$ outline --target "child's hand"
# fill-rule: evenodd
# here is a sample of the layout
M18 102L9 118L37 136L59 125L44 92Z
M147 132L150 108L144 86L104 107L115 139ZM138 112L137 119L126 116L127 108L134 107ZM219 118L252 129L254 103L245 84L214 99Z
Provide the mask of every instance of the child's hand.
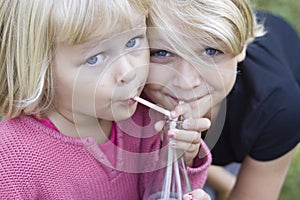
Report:
M191 108L188 104L184 103L184 104L176 106L174 110L171 113L174 120L181 115L185 118L184 119L181 129L172 129L168 131L169 137L173 139L173 143L171 144L175 149L179 149L184 151L184 157L185 161L188 166L192 166L194 158L197 156L200 148L201 136L201 132L206 130L211 126L210 120L206 118L192 119ZM161 122L156 127L157 130L161 130L162 125Z
M203 190L201 189L196 189L189 193L184 195L183 198L183 200L211 200L210 196Z
M210 126L211 124L209 119L205 118L193 119L192 116L192 112L193 112L189 104L185 103L182 104L177 106L176 106L174 110L171 112L173 118L178 118L181 114L184 118L184 120L182 125L182 129L176 129L170 130L168 131L168 135L172 138L173 138L175 143L174 146L176 149L180 149L184 151L184 157L185 161L188 166L192 166L194 158L197 156L200 148L201 136L201 132L207 130Z

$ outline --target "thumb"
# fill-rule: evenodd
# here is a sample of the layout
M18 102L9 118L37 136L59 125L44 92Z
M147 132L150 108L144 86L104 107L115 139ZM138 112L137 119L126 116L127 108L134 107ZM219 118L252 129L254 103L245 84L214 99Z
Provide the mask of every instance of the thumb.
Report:
M159 121L155 123L154 127L157 132L161 131L163 129L164 125L164 121Z

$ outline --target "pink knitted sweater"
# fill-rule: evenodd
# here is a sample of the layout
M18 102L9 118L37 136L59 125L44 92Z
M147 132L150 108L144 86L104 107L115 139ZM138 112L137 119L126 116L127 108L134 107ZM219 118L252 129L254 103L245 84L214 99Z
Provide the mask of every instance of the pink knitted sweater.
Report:
M114 199L131 200L142 199L143 193L157 159L157 153L155 150L160 147L159 133L143 139L140 138L146 132L136 127L135 123L142 124L146 122L143 116L144 110L140 110L134 115L133 120L128 120L115 124L116 137L115 144L111 143L104 148L111 148L110 152L115 155L105 155L92 138L74 138L68 137L44 125L33 117L25 116L10 120L3 120L0 124L0 199L45 199L49 200L54 199L80 200L93 199ZM211 161L211 156L206 146L202 143L202 156L196 159L194 167L188 169L194 189L202 187L206 179L207 173L207 169ZM115 162L111 162L111 158L116 159ZM127 131L131 131L130 135Z

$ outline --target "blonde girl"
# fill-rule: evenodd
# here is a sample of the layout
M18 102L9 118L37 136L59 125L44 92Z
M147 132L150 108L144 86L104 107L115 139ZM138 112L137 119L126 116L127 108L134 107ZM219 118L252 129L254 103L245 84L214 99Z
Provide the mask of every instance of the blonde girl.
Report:
M5 0L0 2L0 95L0 105L3 118L0 124L0 199L131 199L141 199L148 181L147 172L151 173L149 166L156 165L150 155L157 154L160 147L160 135L152 130L152 137L141 139L144 122L143 111L138 111L134 118L140 128L130 127L126 129L121 124L130 124L123 120L130 118L136 110L137 104L132 97L140 95L148 75L149 55L145 18L150 2L143 0L46 0ZM196 159L199 163L188 171L198 178L193 181L196 188L202 187L206 178L207 170L210 160L210 154L203 143L207 155ZM200 145L200 138L197 139L194 156L185 158L192 164ZM182 141L174 139L180 145ZM200 189L200 195L205 193Z
M144 92L152 101L172 110L179 100L183 100L189 104L193 111L193 119L207 118L212 121L212 126L207 132L201 134L212 150L213 164L223 166L236 161L242 164L236 180L218 167L212 167L209 171L208 183L214 187L218 195L218 199L236 199L240 200L253 199L277 199L296 146L300 140L300 126L299 122L300 104L299 76L300 64L299 54L300 46L299 38L293 29L280 18L261 12L254 13L249 0L154 0L149 14L148 25L148 35L151 53L150 64L150 72Z

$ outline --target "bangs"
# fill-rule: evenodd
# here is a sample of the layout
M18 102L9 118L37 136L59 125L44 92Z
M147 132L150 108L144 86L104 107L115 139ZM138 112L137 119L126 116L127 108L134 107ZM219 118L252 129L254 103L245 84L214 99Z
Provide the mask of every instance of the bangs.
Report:
M84 0L86 1L78 0L62 0L58 1L54 9L55 14L53 16L53 26L55 38L57 43L65 42L71 44L83 43L94 37L104 38L110 36L112 32L120 31L133 28L135 24L133 23L138 19L143 19L143 15L146 15L147 8L144 4L137 1L134 3L129 2L126 0Z
M228 53L234 55L238 55L243 49L244 45L253 35L253 22L251 10L248 9L246 5L239 4L239 2L231 1L200 0L196 1L191 0L187 1L173 0L166 0L163 2L154 2L150 12L150 16L148 22L148 26L163 27L170 30L175 33L181 33L187 38L192 38L194 41L194 45L200 44L204 45L211 42L219 44L220 49L225 53Z

